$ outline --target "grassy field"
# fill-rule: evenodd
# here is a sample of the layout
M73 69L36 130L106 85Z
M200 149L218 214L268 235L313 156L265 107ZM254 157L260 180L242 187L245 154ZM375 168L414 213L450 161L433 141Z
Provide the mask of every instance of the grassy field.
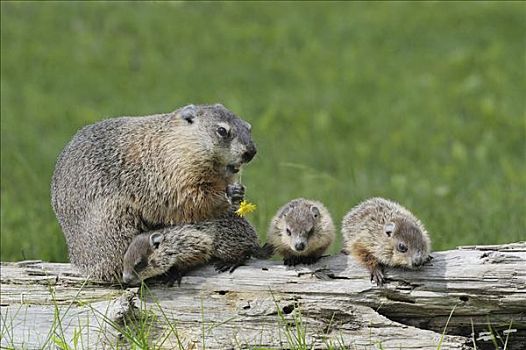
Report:
M259 154L242 174L248 198L259 207L250 217L263 239L269 220L279 206L299 195L324 201L338 225L345 212L366 197L382 196L394 199L411 209L429 227L436 251L464 244L488 244L526 239L526 89L525 62L526 4L521 2L453 3L159 3L80 2L26 3L1 2L1 260L38 259L65 261L67 257L65 242L50 206L49 184L56 156L80 126L112 116L149 114L170 111L189 103L222 103L252 123Z

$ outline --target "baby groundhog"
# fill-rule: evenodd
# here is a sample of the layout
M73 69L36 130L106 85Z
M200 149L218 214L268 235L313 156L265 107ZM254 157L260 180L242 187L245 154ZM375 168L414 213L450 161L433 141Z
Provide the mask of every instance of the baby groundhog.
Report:
M191 227L193 225L181 225L183 226L162 229L154 233L145 233L135 236L124 256L123 261L122 280L125 284L132 285L138 284L143 280L166 273L168 285L176 281L180 281L185 270L201 265L210 260L212 256L213 238L206 233Z
M260 248L255 230L247 221L232 211L222 217L214 220L193 224L179 225L158 230L154 232L140 234L133 239L124 256L123 263L123 282L130 285L136 284L143 280L160 275L165 274L167 283L179 282L186 271L194 267L204 264L214 258L217 271L222 272L228 270L232 272L252 256L257 258L266 259L271 255L271 251L268 247Z
M300 198L291 201L278 210L271 223L268 235L269 246L279 254L283 256L285 265L291 266L302 263L307 264L311 264L317 261L331 244L334 240L335 236L335 229L330 215L328 211L321 202L314 201Z
M430 259L430 239L424 226L412 213L397 203L381 198L371 198L354 207L344 218L342 224L342 233L344 241L344 247L342 251L347 254L351 254L371 272L371 281L375 281L380 286L384 283L383 266L398 266L410 268L419 267Z

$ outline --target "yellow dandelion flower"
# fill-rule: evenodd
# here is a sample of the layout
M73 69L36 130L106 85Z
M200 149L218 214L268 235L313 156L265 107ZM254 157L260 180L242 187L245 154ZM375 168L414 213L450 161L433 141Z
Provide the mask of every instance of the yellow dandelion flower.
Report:
M239 208L236 210L236 214L242 217L251 212L255 211L256 207L256 205L245 200L243 200L240 204Z

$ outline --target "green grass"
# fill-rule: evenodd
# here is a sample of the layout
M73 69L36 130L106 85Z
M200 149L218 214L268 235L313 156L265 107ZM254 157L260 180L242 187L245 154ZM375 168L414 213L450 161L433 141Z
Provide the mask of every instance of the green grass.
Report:
M258 145L259 155L242 173L248 199L259 206L250 217L263 239L270 218L281 205L299 195L324 201L338 225L344 213L364 198L378 195L398 200L422 219L431 233L436 251L464 244L493 244L525 239L526 222L526 98L525 57L526 3L516 2L454 3L235 3L1 2L1 261L34 258L55 261L67 260L66 245L49 203L49 184L56 156L80 126L111 116L138 115L169 111L189 103L222 103L252 123L254 138Z

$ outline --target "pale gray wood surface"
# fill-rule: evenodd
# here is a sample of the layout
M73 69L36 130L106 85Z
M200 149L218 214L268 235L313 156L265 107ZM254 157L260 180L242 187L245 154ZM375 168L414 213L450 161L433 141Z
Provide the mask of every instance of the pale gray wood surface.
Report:
M163 348L172 348L179 342L186 348L202 348L203 338L207 349L242 348L258 346L277 348L290 348L285 331L287 323L292 333L306 328L306 342L315 348L324 348L331 343L338 347L343 343L353 349L373 349L381 342L384 349L436 349L448 317L454 308L441 349L462 349L471 346L472 324L479 347L491 342L484 342L489 322L495 331L511 328L508 349L522 349L526 343L526 242L505 245L464 247L456 250L433 253L434 259L419 271L386 270L387 283L381 289L372 284L366 271L345 255L327 257L312 266L285 267L276 261L253 260L233 273L217 274L210 265L198 269L185 276L180 287L151 286L139 300L137 287L128 289L85 281L71 265L35 262L1 263L1 345L28 348L42 348L51 333L62 335L71 343L75 332L82 332L78 348L103 348L118 341L120 332L108 322L128 314L156 317L150 338L158 343L164 341ZM53 340L45 344L52 348ZM297 324L300 313L302 325Z

